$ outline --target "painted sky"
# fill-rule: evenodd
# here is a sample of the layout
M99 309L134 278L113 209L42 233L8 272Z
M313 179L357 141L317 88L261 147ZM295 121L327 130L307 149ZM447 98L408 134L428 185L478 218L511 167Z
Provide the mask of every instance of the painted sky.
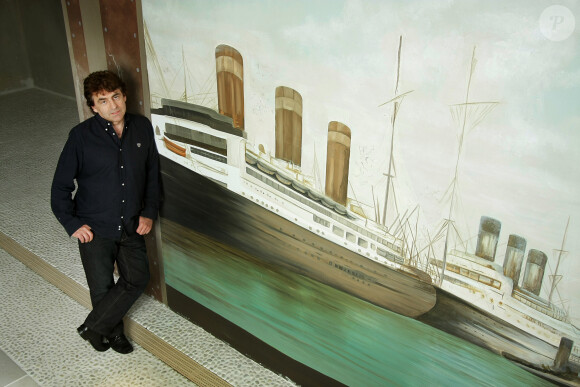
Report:
M171 98L179 98L184 89L183 56L187 65L189 101L217 108L214 49L221 43L236 48L244 58L245 118L248 140L274 153L274 89L280 85L296 89L303 96L303 171L311 175L315 167L324 178L328 122L336 120L348 125L352 132L349 196L371 205L374 193L383 203L391 135L392 103L378 107L395 96L399 37L403 36L398 94L411 91L403 100L395 126L394 155L396 170L396 194L400 212L420 206L421 235L433 234L438 223L449 214L449 197L445 195L454 175L461 126L452 120L450 105L465 102L471 60L474 49L477 62L471 83L469 100L500 102L478 126L466 132L459 161L457 208L452 215L473 253L481 215L494 217L503 223L496 261L502 263L508 234L517 234L527 239L527 247L545 251L553 271L568 217L570 221L560 273L565 273L559 291L580 326L580 112L580 1L393 1L337 0L315 1L162 1L143 0L143 13ZM164 96L159 73L150 64L149 73L152 94ZM556 4L571 12L559 19L544 10Z

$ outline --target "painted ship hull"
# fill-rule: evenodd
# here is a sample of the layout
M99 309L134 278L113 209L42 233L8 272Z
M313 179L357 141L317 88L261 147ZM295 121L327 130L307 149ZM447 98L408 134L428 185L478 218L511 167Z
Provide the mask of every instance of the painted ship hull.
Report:
M430 310L435 304L435 288L405 269L396 270L366 258L334 243L282 217L242 196L166 157L161 156L161 167L163 178L164 201L160 213L161 217L245 252L264 264L274 267L282 267L338 289L378 306L409 317L417 317Z

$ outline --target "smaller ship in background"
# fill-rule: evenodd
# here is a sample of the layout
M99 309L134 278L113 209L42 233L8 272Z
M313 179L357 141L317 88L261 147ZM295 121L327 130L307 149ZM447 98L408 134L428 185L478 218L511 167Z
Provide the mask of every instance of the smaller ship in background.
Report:
M577 385L580 366L580 331L570 321L568 313L549 300L540 297L547 261L547 254L535 249L529 249L522 279L521 275L527 242L522 236L510 234L502 266L495 262L501 224L498 220L483 216L481 220L475 254L452 249L447 255L444 276L437 290L437 304L432 310L418 318L418 320L495 352L530 370L539 372L544 376L553 375L560 378L559 383ZM444 261L435 259L431 262L439 268L443 268ZM554 293L554 285L549 294ZM552 278L558 278L556 272Z

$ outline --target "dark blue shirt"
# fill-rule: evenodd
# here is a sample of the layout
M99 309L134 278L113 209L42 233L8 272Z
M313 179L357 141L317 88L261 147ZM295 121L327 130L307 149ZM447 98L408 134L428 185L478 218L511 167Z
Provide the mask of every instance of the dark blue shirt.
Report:
M58 162L51 189L51 203L52 211L70 236L86 223L95 233L101 236L114 239L120 238L123 228L130 235L136 232L140 216L156 220L159 206L159 157L155 142L153 129L149 120L143 116L125 114L125 126L120 140L116 134L112 124L97 114L76 126L71 130ZM75 179L78 187L74 197Z

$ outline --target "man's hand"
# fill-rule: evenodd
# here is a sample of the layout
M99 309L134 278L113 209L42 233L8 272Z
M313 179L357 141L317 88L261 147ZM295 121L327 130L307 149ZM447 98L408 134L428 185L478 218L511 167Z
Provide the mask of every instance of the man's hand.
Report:
M78 239L81 243L86 243L92 241L93 237L93 234L90 227L89 226L85 224L72 234L72 237L74 237Z
M152 219L140 216L139 219L139 225L136 231L137 233L141 235L145 235L147 234L151 231L153 223Z

